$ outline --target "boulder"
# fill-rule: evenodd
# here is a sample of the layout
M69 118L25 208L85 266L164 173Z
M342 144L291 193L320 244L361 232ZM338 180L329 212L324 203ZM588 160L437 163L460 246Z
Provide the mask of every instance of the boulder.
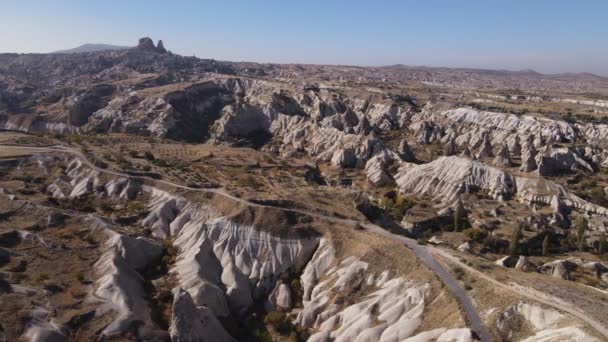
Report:
M444 244L444 241L442 240L437 236L433 236L427 241L430 243L436 245Z
M499 266L511 268L515 267L517 263L519 260L517 257L513 256L506 256L496 261L495 264L499 265Z
M526 271L534 269L534 265L529 261L528 257L524 256L520 256L515 266L516 269L520 269Z
M571 280L570 272L576 268L576 264L567 260L558 260L551 262L547 263L541 266L539 269L542 273L549 275L553 277L558 278L565 280Z
M471 251L471 244L468 242L466 242L457 247L458 250L462 252L467 252L467 253Z

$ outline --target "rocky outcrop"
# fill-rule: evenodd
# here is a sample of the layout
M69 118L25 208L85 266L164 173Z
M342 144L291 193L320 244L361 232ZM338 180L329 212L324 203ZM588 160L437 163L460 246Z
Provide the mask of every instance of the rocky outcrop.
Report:
M51 122L40 116L27 114L29 115L22 115L4 116L0 115L0 129L22 131L22 132L37 133L62 134L66 135L71 134L80 134L81 132L79 128L63 122Z
M522 155L522 163L520 169L521 172L531 172L537 168L536 157L537 153L536 149L531 141L533 136L529 136L528 141L526 148Z
M407 165L402 167L396 177L397 182L401 191L407 193L430 196L435 200L448 204L458 199L459 194L477 189L487 191L490 196L499 200L509 199L516 192L516 186L513 178L501 171L478 162L455 156L450 157L441 157L428 164L416 165Z
M455 201L461 193L473 192L479 190L486 192L491 197L500 201L514 198L529 205L536 204L550 205L556 196L566 208L577 210L592 215L608 216L608 209L590 203L571 193L560 185L543 179L536 178L516 177L501 170L479 162L455 156L451 157L441 157L430 163L421 165L405 164L400 168L395 178L401 192L408 194L415 194L421 196L427 196L444 206L449 205Z
M513 256L506 256L496 261L495 264L500 266L505 267L511 268L516 266L517 262L519 261L517 257Z
M444 149L444 155L447 156L452 156L458 154L458 148L457 146L454 138L450 138Z
M512 166L512 164L508 147L506 143L503 143L498 153L493 162L493 165L498 167L507 168Z
M507 142L511 144L517 135L522 139L531 134L539 134L547 138L549 142L575 142L579 137L574 127L570 124L564 121L555 120L528 115L518 115L503 113L483 111L467 108L438 111L431 107L412 117L412 122L431 121L452 125L459 135L456 142L460 146L478 146L480 141L484 140L484 135L491 130L492 134L492 144L497 145ZM537 144L541 145L538 139Z
M462 157L471 159L473 157L471 152L468 147L465 147L461 153L460 156Z
M376 186L381 186L389 184L393 182L393 179L388 170L388 166L393 160L388 154L382 153L368 160L365 168L368 181Z
M590 174L594 173L594 168L579 155L577 151L567 148L549 148L546 152L541 154L538 158L538 174L541 176L554 176L571 173L582 172L580 173Z
M176 274L180 287L189 292L195 305L208 307L217 317L225 317L234 314L238 315L248 310L254 301L266 297L273 289L279 276L290 269L301 268L310 257L317 243L317 239L313 237L277 237L251 226L236 223L222 217L209 207L187 202L183 198L175 197L161 191L153 190L149 216L142 221L142 225L152 228L153 234L159 236L171 236L179 253L175 265L171 271Z
M295 322L303 327L312 329L316 332L310 337L309 341L402 341L408 338L414 339L437 338L438 341L449 340L458 334L462 341L472 341L470 329L439 329L427 332L418 332L425 306L425 294L428 290L426 285L416 285L403 278L391 278L387 272L377 275L367 271L369 264L353 257L340 260L335 260L335 251L328 240L322 239L319 246L312 259L305 268L301 278L304 293L303 308L298 314ZM343 308L329 300L335 296L346 295L354 291L365 291L367 295L358 299L353 303L349 303Z
M444 134L442 128L430 121L423 121L418 125L417 134L417 143L422 145L427 144L434 143L432 142L440 141Z
M557 278L565 280L571 280L570 272L575 269L577 265L567 260L555 260L557 261L550 262L543 265L539 268L541 272L551 276Z
M85 125L91 115L98 110L104 107L108 104L109 97L112 95L116 88L115 86L108 84L103 84L101 85L97 85L89 89L81 94L76 96L70 100L71 104L70 105L68 123L71 125L78 127Z
M489 133L485 133L483 136L482 142L479 151L476 156L478 160L479 159L489 158L494 156L492 149L492 146Z
M28 327L23 337L30 342L67 342L69 333L68 329L60 324L53 318L48 320L51 313L47 310L38 306L32 312L32 318L28 324ZM0 337L2 337L1 333Z
M285 309L283 310L288 310L292 308L292 294L290 288L283 282L279 281L273 290L270 294L269 298L269 302L271 306L271 309L276 308Z
M142 51L149 52L166 53L167 51L164 47L162 40L159 40L157 46L155 46L153 41L152 39L148 37L143 37L145 38L140 38L138 44L136 48Z
M105 244L105 251L101 258L95 263L95 268L100 277L96 283L95 298L106 303L109 308L116 313L117 317L103 330L102 335L113 336L119 335L136 327L137 335L149 339L153 337L157 328L151 317L151 311L145 296L144 280L137 271L145 268L153 262L157 262L162 254L162 247L157 243L141 238L132 238L107 230L110 238Z
M172 341L177 342L206 341L230 342L235 340L225 331L225 329L215 316L211 309L205 306L196 306L188 292L180 288L173 289L174 298L173 301L171 325L169 331Z
M534 270L535 268L535 266L530 262L528 257L524 256L519 256L519 258L517 261L517 262L514 267L521 270L526 271Z
M414 154L407 142L406 140L402 140L399 145L398 149L398 153L402 160L406 162L414 162L416 159Z
M517 332L521 333L521 328L522 322L531 328L531 331L524 340L532 342L553 341L599 341L587 333L578 325L566 316L553 309L545 308L537 305L524 302L520 302L503 310L496 322L496 328L503 339L510 340L513 338L513 334Z
M459 245L457 249L462 252L469 253L471 250L471 244L468 242L462 243L464 244Z
M516 134L513 140L513 143L510 149L512 155L517 157L520 156L521 156L522 151L522 147L520 141L520 136Z
M165 53L168 51L165 48L162 40L159 40L156 47L156 50L161 53Z
M284 152L290 149L302 150L312 157L319 161L331 162L332 165L344 168L363 168L368 160L374 156L388 150L372 136L364 136L353 134L347 134L335 128L328 128L316 126L314 123L301 117L293 116L279 115L277 120L273 121L270 130L272 134L283 138L281 150Z

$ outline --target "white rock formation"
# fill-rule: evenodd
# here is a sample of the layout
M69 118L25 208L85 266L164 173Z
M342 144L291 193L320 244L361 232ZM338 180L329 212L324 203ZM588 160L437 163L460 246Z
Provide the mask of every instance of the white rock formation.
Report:
M273 134L282 137L283 142L282 149L289 147L303 150L309 155L320 161L330 161L333 165L345 168L363 168L369 159L379 153L387 150L373 137L354 134L347 134L335 128L320 127L302 117L294 116L280 115L272 124L270 129Z
M552 148L538 156L537 160L538 162L538 174L541 176L555 176L563 173L580 172L588 174L594 173L593 167L579 155L577 151L567 148Z
M513 142L510 149L512 155L515 156L521 156L522 151L522 147L520 141L520 137L519 135L515 135Z
M507 168L512 166L512 164L508 147L506 143L503 143L498 153L493 162L494 166Z
M68 342L68 332L67 328L58 323L54 318L48 319L51 313L47 310L43 308L37 307L32 312L32 318L30 321L23 337L26 340L30 342Z
M448 205L452 203L458 198L459 194L479 189L498 201L514 198L529 205L536 204L550 205L555 196L561 201L565 207L577 210L592 215L608 216L608 209L590 203L571 193L560 185L547 180L536 178L516 177L496 168L475 161L455 156L450 157L441 157L427 164L418 165L404 164L395 177L401 193L430 196L435 201L444 205Z
M393 179L388 170L388 164L392 163L395 157L393 157L386 153L381 153L372 158L367 161L365 168L367 178L369 182L376 186L381 186L389 184L393 182Z
M276 286L270 294L269 299L272 308L291 309L292 307L292 296L290 288L282 282L277 282Z
M390 278L387 271L377 277L367 271L369 264L353 257L340 260L334 259L335 251L328 240L322 239L317 250L305 269L301 278L304 291L303 309L297 314L296 323L316 331L308 341L324 341L328 340L339 341L401 341L414 336L415 332L422 322L427 285L416 285L401 278ZM358 299L354 304L341 308L329 299L348 293L357 287L369 294ZM442 337L444 341L462 339L448 339L467 332L470 340L471 334L468 329L455 329L447 331L443 329L419 336L418 340L426 336Z
M490 134L486 132L487 133L483 134L482 142L480 146L479 151L476 156L479 159L489 158L494 156L492 149L492 145L490 139Z
M128 331L135 321L142 323L137 332L142 336L150 338L156 328L151 318L150 308L144 296L144 280L136 270L147 267L152 261L157 261L162 253L162 247L156 243L142 238L133 238L118 234L110 230L106 230L110 238L104 245L105 252L94 266L100 277L96 282L95 299L100 300L105 303L102 311L107 310L114 312L118 316L102 331L102 335L114 336Z
M451 110L437 111L432 109L424 110L411 118L414 123L424 121L442 122L453 127L457 131L458 137L456 142L460 146L478 146L488 131L492 131L492 144L498 145L504 142L512 143L516 134L522 139L531 134L541 134L552 142L575 141L578 137L575 129L567 122L527 115L518 115L483 111L467 108L460 108Z
M405 139L401 141L398 149L398 153L402 160L406 162L414 162L416 159L414 154L410 147Z
M458 246L458 250L463 252L467 252L467 253L471 251L471 246L469 242L466 242Z
M278 276L289 269L302 267L310 257L318 241L316 238L276 237L255 227L239 224L223 218L212 209L203 205L191 203L155 189L152 194L150 215L142 221L142 225L153 228L153 234L167 234L174 238L174 246L180 251L176 262L171 271L175 273L179 281L179 286L190 293L196 306L208 306L216 316L227 316L230 312L237 313L243 312L253 304L253 300L269 294L274 287Z
M35 115L13 115L15 116L4 117L0 118L0 129L13 130L25 132L36 133L61 134L80 134L81 132L79 128L66 123L58 122L50 122L42 118Z
M211 341L224 342L230 342L234 340L225 330L221 323L217 319L210 308L203 306L196 306L188 292L180 288L173 289L174 297L172 311L173 313L169 333L173 342Z
M553 309L549 309L533 304L521 302L505 309L496 322L496 326L499 332L507 338L511 338L514 330L519 329L521 323L517 323L522 319L530 325L533 335L526 337L521 341L534 342L563 341L598 341L596 339L585 332L581 329L582 327L572 322L572 320Z
M458 154L458 148L457 146L454 138L450 138L444 149L444 155L447 156L452 156Z
M533 138L530 134L528 137L524 152L522 154L522 163L520 169L521 172L530 172L536 169L537 167L536 159L537 155L537 151L533 142Z

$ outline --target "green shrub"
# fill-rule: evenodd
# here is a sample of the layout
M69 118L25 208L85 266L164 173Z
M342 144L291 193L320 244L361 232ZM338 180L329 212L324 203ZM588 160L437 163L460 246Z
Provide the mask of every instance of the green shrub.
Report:
M408 197L400 195L397 195L393 198L385 197L381 200L380 205L383 209L387 210L393 218L393 219L397 221L401 221L408 211L416 205L416 202L412 199Z
M149 151L145 151L144 154L144 158L148 160L154 160L155 158L155 156Z
M470 228L463 231L463 233L470 239L477 242L481 242L485 240L489 233L485 230L477 228Z

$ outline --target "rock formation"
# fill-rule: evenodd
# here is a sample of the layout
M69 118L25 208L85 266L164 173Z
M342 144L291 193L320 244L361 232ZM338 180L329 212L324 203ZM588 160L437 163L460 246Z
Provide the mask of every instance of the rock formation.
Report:
M138 49L146 51L156 51L156 47L155 47L153 42L151 38L147 37L143 37L145 38L140 38L137 47Z
M461 335L462 341L469 341L472 333L467 329L441 329L415 334L422 321L422 314L424 310L424 295L427 290L425 286L417 287L403 278L390 278L388 271L378 275L368 271L369 264L353 257L337 261L334 249L326 239L322 239L318 248L302 274L301 281L304 293L304 308L297 314L296 323L306 328L310 328L317 332L310 337L309 341L324 341L330 339L337 341L382 341L405 340L410 337L414 340L421 339L453 340L454 336ZM369 294L353 303L347 303L347 307L340 309L330 302L330 298L354 286L364 288Z
M503 143L498 153L493 162L493 165L499 167L507 168L512 166L512 164L508 147L506 143Z
M213 313L211 309L205 306L196 306L188 292L180 288L173 289L174 297L172 311L173 313L171 321L170 331L171 340L178 342L201 341L208 340L222 342L230 342L234 340L225 330Z
M413 152L405 139L401 141L399 146L398 153L402 160L406 162L414 162L416 159Z
M165 53L168 51L165 48L162 40L159 40L156 47L156 50L161 53Z
M447 156L452 156L458 154L458 148L456 145L456 143L454 138L450 138L444 149L444 155Z
M492 150L492 146L489 133L486 132L483 136L482 142L478 153L477 154L477 159L481 159L493 157L494 155Z
M529 137L525 150L522 155L522 164L520 168L520 172L531 172L537 168L536 158L537 152L535 147L530 138Z
M466 158L470 158L468 159L472 158L472 156L471 152L468 147L465 147L461 153L460 156Z
M513 143L510 150L512 155L517 157L521 156L522 151L522 147L520 142L520 138L519 135L515 135L514 140L513 138Z
M563 174L579 172L587 174L593 174L595 169L574 150L566 148L551 148L539 156L538 167L538 174L541 176L555 176Z

